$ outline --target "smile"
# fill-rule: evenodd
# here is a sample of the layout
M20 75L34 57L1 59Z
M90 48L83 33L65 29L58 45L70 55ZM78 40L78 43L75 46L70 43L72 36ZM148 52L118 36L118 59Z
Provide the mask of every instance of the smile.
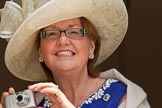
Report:
M71 51L67 50L65 51L60 51L55 54L57 56L71 56L75 55L75 53Z

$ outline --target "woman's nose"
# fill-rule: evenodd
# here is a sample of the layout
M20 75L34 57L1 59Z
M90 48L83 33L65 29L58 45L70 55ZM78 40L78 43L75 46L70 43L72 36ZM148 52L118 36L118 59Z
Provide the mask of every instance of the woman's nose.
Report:
M60 36L58 39L58 43L62 45L67 44L71 43L70 42L70 38L67 37L65 33L66 32L62 32L61 31Z

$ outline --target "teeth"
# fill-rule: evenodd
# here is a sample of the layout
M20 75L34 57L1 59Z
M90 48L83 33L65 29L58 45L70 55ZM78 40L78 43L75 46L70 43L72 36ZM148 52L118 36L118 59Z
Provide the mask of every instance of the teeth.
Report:
M57 55L65 56L69 56L73 55L73 52L69 51L61 51L63 52L58 52Z

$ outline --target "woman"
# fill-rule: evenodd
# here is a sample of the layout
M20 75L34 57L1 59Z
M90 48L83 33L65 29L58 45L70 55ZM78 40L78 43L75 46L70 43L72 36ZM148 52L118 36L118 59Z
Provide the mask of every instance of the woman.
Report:
M14 75L22 79L33 81L49 81L51 82L38 83L28 86L28 89L40 93L37 97L37 107L66 108L117 108L150 108L146 98L146 95L142 89L122 76L117 70L113 69L101 73L96 70L94 65L98 65L110 55L115 50L122 40L125 34L127 27L127 13L124 5L121 0L85 0L87 1L79 0L71 0L70 2L66 0L53 0L49 1L37 0L34 2L32 1L28 4L33 4L37 7L33 13L30 12L31 6L27 11L28 16L23 23L18 26L17 30L13 31L14 33L8 44L5 55L5 61L8 68ZM3 93L1 101L3 108L5 108L5 97L15 92L13 88L10 88L8 92ZM7 32L1 32L2 36Z

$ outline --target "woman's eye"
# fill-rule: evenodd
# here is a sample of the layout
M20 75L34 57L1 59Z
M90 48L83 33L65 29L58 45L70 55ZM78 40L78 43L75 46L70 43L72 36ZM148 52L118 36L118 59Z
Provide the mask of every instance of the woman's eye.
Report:
M69 33L73 34L77 34L79 33L75 31L73 31Z
M56 32L48 31L47 33L47 37L56 36L58 35L58 32Z
M79 31L78 30L77 30L70 31L70 34L73 35L78 35L79 33Z

